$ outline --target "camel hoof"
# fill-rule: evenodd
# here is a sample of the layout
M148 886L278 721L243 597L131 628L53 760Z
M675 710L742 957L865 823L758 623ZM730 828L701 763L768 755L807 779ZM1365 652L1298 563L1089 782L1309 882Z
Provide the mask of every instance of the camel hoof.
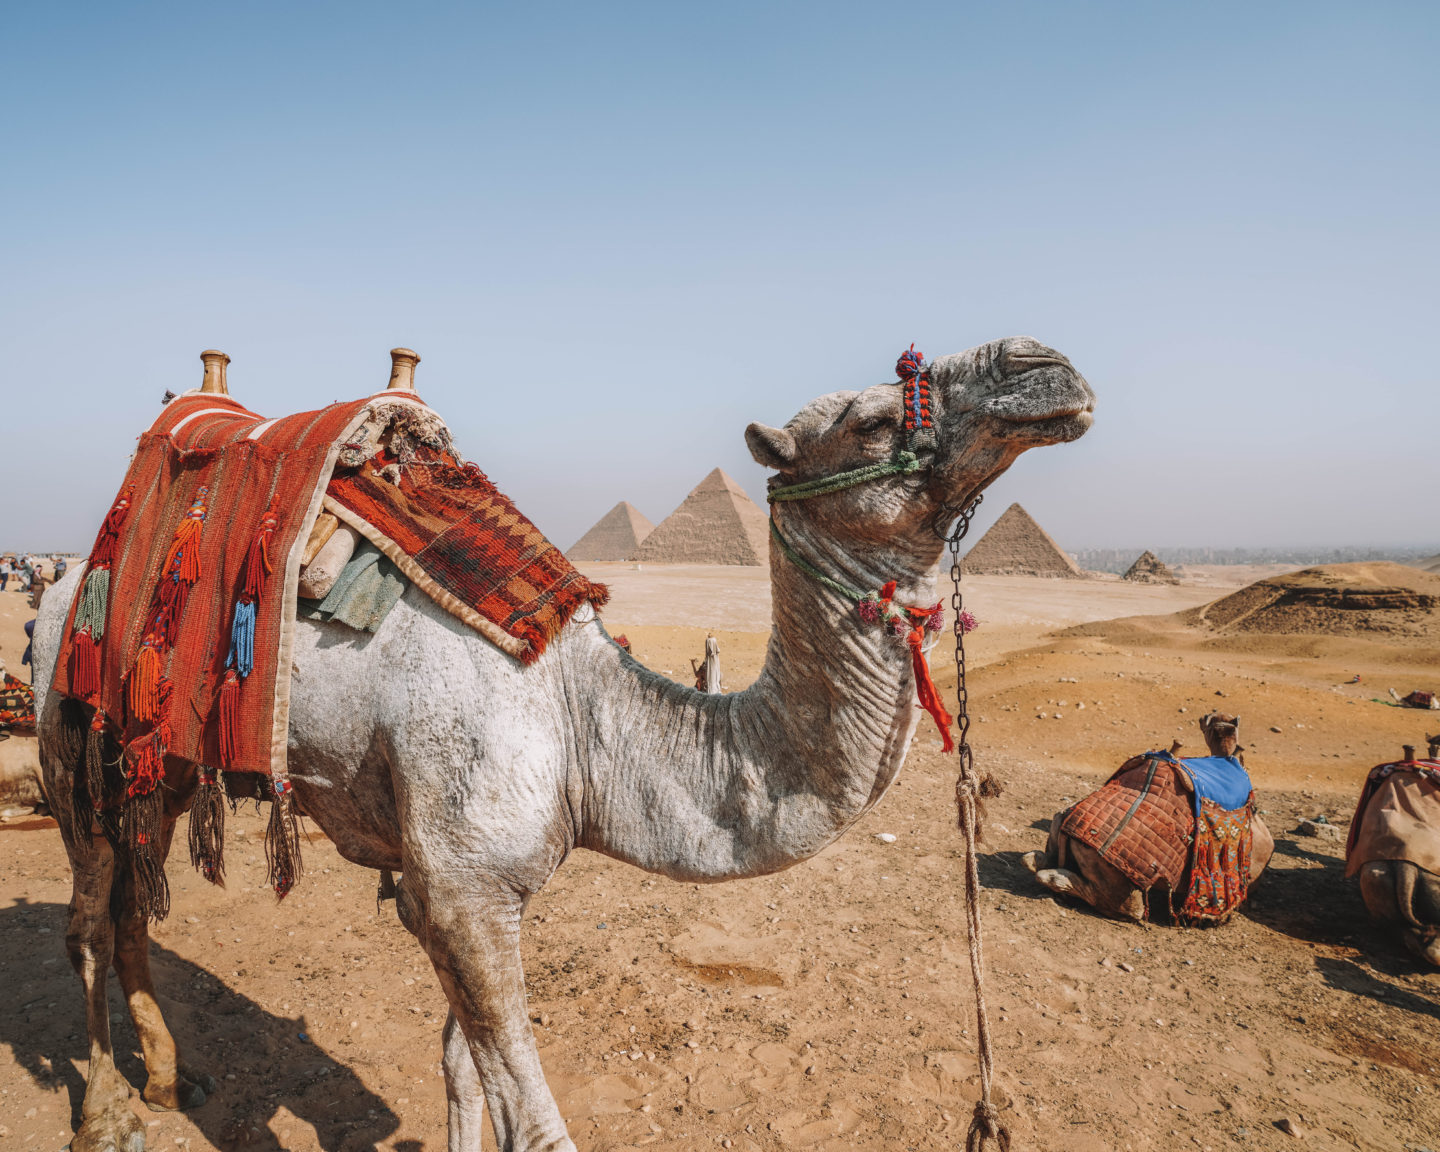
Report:
M145 1152L145 1127L128 1107L120 1106L112 1111L87 1118L75 1134L70 1145L71 1152Z
M148 1109L153 1112L185 1111L200 1107L206 1102L207 1094L203 1086L183 1077L177 1077L176 1084L170 1090L152 1092L148 1083L142 1098ZM215 1085L211 1080L211 1091Z
M1021 860L1025 867L1033 874L1038 874L1045 861L1045 853L1041 851L1030 851L1022 855Z

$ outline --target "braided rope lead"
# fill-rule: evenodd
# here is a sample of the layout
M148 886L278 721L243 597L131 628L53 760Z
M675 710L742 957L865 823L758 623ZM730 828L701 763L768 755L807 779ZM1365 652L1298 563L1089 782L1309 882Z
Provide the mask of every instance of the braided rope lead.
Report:
M992 781L978 777L968 739L969 723L964 642L962 572L959 548L982 497L978 498L959 515L954 531L947 538L951 559L953 629L956 643L958 756L959 768L956 789L958 823L965 842L965 864L964 885L970 962L975 992L981 1096L975 1107L966 1140L966 1152L984 1152L993 1140L1001 1152L1009 1152L1011 1142L1009 1130L1000 1124L998 1112L992 1101L993 1071L993 1049L984 991L984 966L977 842L982 834L981 796L996 792Z
M768 503L800 500L831 493L891 475L909 475L919 471L923 466L917 455L908 449L899 451L893 459L825 477L773 489L767 495Z

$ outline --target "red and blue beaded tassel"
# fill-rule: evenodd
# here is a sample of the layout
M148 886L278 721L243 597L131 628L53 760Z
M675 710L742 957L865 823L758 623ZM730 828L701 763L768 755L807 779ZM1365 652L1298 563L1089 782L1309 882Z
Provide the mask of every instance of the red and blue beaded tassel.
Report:
M110 571L113 565L121 531L129 514L133 489L126 487L105 517L88 560L85 581L79 596L73 624L70 669L70 685L73 696L93 702L100 693L100 645L107 623Z
M238 697L241 684L253 671L256 620L259 600L273 568L269 550L278 525L279 496L275 493L248 548L244 564L242 589L232 615L230 646L226 661L226 670L219 695L219 741L222 766L233 766L237 752Z
M911 451L934 450L937 445L937 437L932 418L929 371L922 354L915 351L913 342L909 349L899 357L895 371L903 387L907 444Z

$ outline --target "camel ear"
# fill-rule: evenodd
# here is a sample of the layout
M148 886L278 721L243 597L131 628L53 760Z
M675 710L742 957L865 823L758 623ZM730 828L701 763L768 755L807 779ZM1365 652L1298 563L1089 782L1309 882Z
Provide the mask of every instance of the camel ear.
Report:
M1237 733L1241 722L1241 718L1239 715L1235 715L1233 722L1233 726Z
M781 472L792 466L796 458L797 448L793 436L785 430L772 428L758 423L752 423L746 428L745 438L754 460L761 465Z

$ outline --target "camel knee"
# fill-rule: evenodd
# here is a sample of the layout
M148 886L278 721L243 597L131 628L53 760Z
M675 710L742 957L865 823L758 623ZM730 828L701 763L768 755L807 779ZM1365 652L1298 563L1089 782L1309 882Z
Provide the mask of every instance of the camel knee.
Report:
M1371 861L1362 865L1359 875L1361 896L1371 916L1382 923L1399 923L1403 920L1396 893L1396 880L1390 861Z

